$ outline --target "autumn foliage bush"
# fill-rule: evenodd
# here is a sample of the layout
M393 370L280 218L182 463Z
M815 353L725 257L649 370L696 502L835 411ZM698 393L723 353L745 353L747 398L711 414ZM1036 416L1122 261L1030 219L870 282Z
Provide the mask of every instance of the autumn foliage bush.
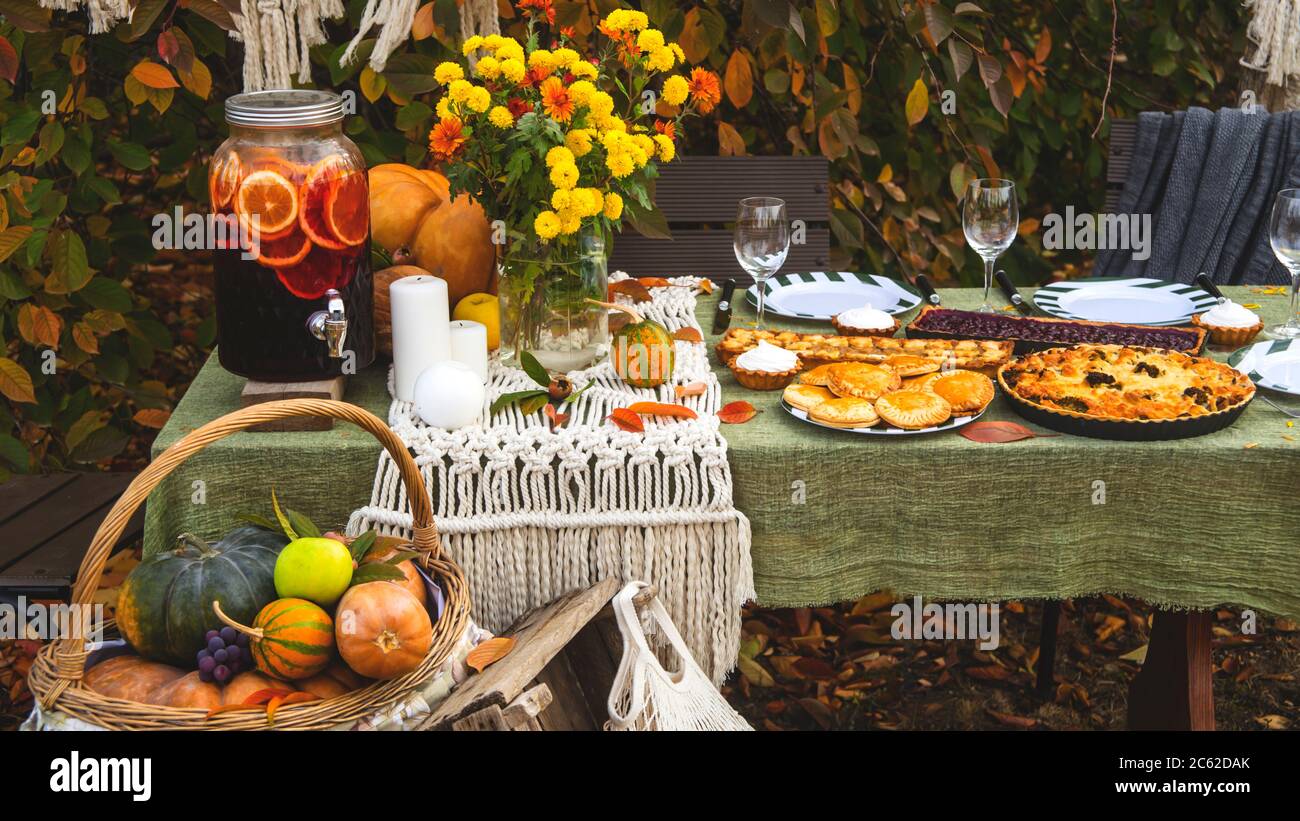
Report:
M970 177L1001 174L1019 181L1026 230L1008 265L1023 279L1039 278L1064 261L1042 252L1033 230L1037 216L1065 205L1099 206L1108 117L1124 117L1144 109L1233 103L1245 26L1236 0L1060 0L1000 0L986 5L920 0L588 0L554 0L555 20L584 42L599 18L620 5L639 6L669 39L679 41L689 61L711 67L723 77L724 103L678 136L681 152L733 154L824 154L831 162L836 265L906 273L925 270L940 280L974 278L977 270L962 240L956 194ZM0 372L0 475L103 463L164 422L184 382L162 380L186 350L197 352L213 344L211 310L165 313L150 302L155 214L206 208L206 160L224 134L220 102L240 89L242 49L229 38L231 0L137 0L132 18L107 34L89 36L85 12L50 12L31 0L0 0ZM377 74L362 62L342 67L337 61L360 18L364 0L347 0L348 20L331 26L332 43L312 51L315 84L354 94L355 111L344 126L370 162L426 163L434 64L456 52L459 28L456 0L432 0L417 11L412 37ZM503 29L520 25L517 12L499 0ZM197 252L161 252L174 262Z

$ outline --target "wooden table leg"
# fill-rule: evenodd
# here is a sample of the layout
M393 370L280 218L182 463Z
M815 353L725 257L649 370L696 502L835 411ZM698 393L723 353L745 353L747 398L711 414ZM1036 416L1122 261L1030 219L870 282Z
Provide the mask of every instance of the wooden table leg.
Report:
M1213 730L1215 726L1212 681L1211 634L1211 614L1208 610L1187 612L1158 610L1154 613L1146 659L1130 688L1128 706L1128 725L1129 729L1190 730Z
M1043 604L1039 654L1037 664L1037 677L1036 690L1040 697L1049 698L1055 693L1054 669L1061 601L1053 599L1045 599Z

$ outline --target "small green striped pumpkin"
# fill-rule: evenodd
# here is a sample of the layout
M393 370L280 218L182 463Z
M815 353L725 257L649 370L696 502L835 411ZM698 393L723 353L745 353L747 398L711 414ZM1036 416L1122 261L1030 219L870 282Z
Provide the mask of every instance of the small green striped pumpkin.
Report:
M298 598L282 598L269 603L257 614L249 645L254 662L260 671L270 676L284 680L294 680L312 677L326 668L332 660L335 645L333 621L327 612L312 602Z

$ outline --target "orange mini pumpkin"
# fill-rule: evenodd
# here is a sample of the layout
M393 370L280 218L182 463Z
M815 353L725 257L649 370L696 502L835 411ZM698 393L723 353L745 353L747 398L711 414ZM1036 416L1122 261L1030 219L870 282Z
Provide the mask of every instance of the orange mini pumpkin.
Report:
M391 536L378 536L374 545L366 554L362 560L363 564L385 561L398 551L411 549L407 540ZM404 580L390 582L399 585L413 594L422 605L426 604L427 594L424 582L415 566L413 558L397 564L397 568L404 574Z
M339 602L336 615L335 638L340 656L353 671L368 678L387 679L408 673L415 669L427 654L432 644L432 623L425 607L405 588L393 583L380 581L364 583L350 588Z

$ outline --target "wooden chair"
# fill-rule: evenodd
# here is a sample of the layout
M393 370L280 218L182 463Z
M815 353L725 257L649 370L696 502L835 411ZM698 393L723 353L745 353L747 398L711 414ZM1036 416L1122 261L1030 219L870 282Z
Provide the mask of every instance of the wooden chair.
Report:
M628 228L614 237L609 270L623 270L635 276L698 275L720 280L750 281L733 256L731 224L735 222L738 200L751 196L772 196L785 199L790 220L802 220L806 225L805 243L792 243L783 271L824 271L830 263L830 220L829 164L823 156L687 157L664 167L657 182L654 200L669 222L673 240L647 238Z

